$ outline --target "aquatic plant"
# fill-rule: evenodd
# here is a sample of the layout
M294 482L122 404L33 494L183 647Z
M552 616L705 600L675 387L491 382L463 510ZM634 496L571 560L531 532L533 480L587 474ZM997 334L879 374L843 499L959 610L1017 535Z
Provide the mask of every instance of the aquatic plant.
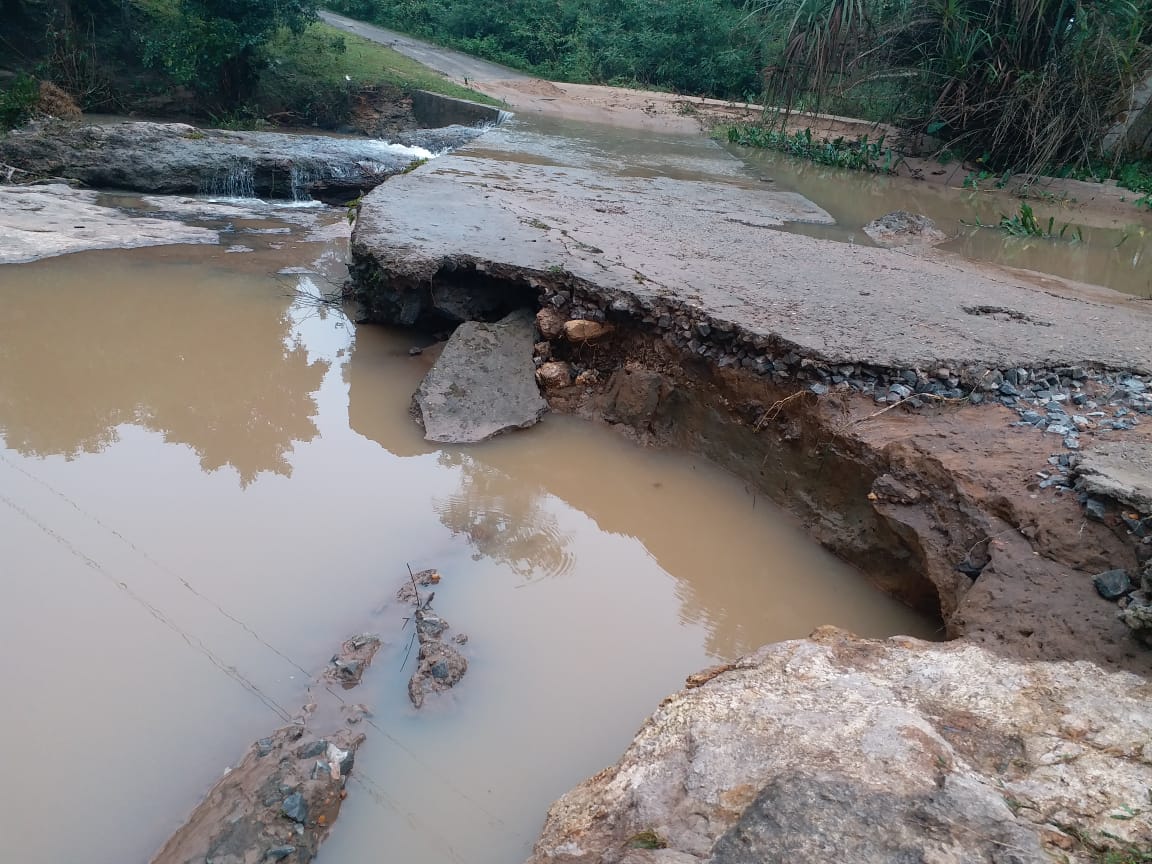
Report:
M820 164L853 170L877 173L892 173L898 159L892 149L885 146L884 136L871 141L866 135L853 140L842 137L826 140L814 137L810 128L790 134L783 130L744 124L729 127L726 134L729 142L741 145L775 150Z
M1010 216L1003 213L997 225L989 225L978 220L973 223L965 223L981 228L995 228L1015 237L1039 238L1050 240L1060 240L1077 243L1084 241L1081 227L1066 222L1057 232L1054 217L1049 217L1046 223L1039 220L1029 204L1021 203L1017 212Z

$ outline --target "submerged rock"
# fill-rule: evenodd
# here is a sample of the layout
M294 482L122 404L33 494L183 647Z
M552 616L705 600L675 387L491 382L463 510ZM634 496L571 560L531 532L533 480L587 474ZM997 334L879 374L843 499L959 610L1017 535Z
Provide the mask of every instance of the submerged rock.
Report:
M862 640L827 627L809 639L774 645L698 679L694 686L666 700L644 726L620 762L587 781L554 804L530 864L635 861L730 864L771 861L882 864L898 861L1049 863L1054 860L1097 861L1083 841L1108 847L1147 839L1152 830L1144 805L1152 774L1148 753L1152 716L1143 679L1126 673L1108 673L1088 663L1019 663L966 643L933 644L900 637L881 642ZM639 854L629 841L646 833L659 837L664 849ZM1081 848L1084 857L1060 857Z
M76 179L91 187L171 194L202 193L236 197L317 198L343 204L433 154L428 149L370 139L351 139L266 132L205 131L186 124L127 122L105 125L33 124L0 137L0 162L36 175Z
M365 737L342 729L325 739L318 739L302 725L284 727L251 747L241 762L219 781L185 824L152 860L152 864L186 864L208 860L218 864L252 864L268 860L311 861L340 812L352 756ZM313 753L318 746L321 752L343 754L344 758L322 771L313 770L317 762Z
M439 641L432 640L422 642L419 650L418 665L409 682L409 698L415 708L421 708L427 695L448 690L460 681L467 672L467 661L457 649Z
M864 226L863 230L873 241L882 246L893 247L915 245L931 246L942 242L947 239L947 235L937 229L933 220L923 215L901 210L892 212L880 217Z
M530 313L522 311L511 314L496 324L466 322L457 329L418 389L414 399L428 440L441 443L459 444L479 442L506 431L535 425L548 408L537 387L533 359L535 336L534 322Z

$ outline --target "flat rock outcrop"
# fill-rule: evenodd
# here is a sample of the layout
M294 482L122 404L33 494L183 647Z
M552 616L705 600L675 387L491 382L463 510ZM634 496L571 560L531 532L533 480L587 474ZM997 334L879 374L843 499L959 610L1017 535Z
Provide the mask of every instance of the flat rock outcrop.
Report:
M961 643L935 644L904 638L868 642L826 627L809 639L768 646L751 656L689 679L688 689L666 700L645 724L620 762L587 781L555 804L529 862L642 862L738 864L770 861L887 864L894 862L1096 862L1104 848L1121 849L1152 837L1147 795L1152 783L1152 709L1146 680L1126 673L1106 673L1089 663L1022 663Z
M454 444L477 443L509 430L531 426L547 411L547 405L537 388L533 358L535 335L534 318L528 311L514 312L497 323L467 322L457 328L438 359L421 384L413 399L428 441Z
M218 231L190 225L171 219L152 218L100 205L97 192L73 189L63 184L48 184L36 186L0 186L0 264L22 263L61 254L96 249L128 248L179 243L218 243Z
M343 203L433 154L417 142L422 140L418 132L407 135L408 144L392 144L377 140L294 135L270 132L203 130L185 124L128 122L105 125L74 125L47 121L15 130L0 138L0 162L33 175L73 179L92 187L167 194L203 193L237 197L316 198ZM440 138L435 135L428 141L439 150ZM443 140L460 140L458 135Z

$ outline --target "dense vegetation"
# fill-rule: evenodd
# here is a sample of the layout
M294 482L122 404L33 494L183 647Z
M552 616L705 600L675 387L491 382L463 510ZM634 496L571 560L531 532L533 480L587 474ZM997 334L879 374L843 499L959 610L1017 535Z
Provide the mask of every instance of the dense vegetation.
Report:
M938 138L956 152L981 157L995 168L1036 169L1083 160L1098 151L1103 133L1122 106L1126 86L1147 72L1152 51L1152 2L1148 0L756 0L758 21L764 32L772 34L774 62L766 69L766 96L776 104L819 107L833 97L855 94L856 102L881 118Z
M746 25L747 12L744 0L458 0L333 0L325 5L337 11L437 41L550 79L615 84L632 84L687 93L743 98L759 92L761 63L757 30Z
M1152 69L1152 0L328 0L329 7L556 79L642 86L700 95L758 99L783 110L820 110L892 122L992 171L1064 171L1102 177L1118 171L1101 153L1102 138L1132 85ZM55 81L87 107L112 107L147 90L159 95L180 88L192 93L197 104L214 114L286 112L308 117L343 112L350 98L344 80L348 39L311 23L317 0L0 0L0 67ZM18 114L32 92L26 78L0 79L0 123ZM798 149L798 140L765 134L758 140Z
M1081 163L1099 151L1103 132L1120 109L1125 88L1148 71L1152 57L1152 0L330 0L332 8L556 79L585 82L632 83L701 95L757 98L786 110L822 110L895 123L940 142L941 148L999 169L1029 170Z
M269 116L290 124L344 125L367 92L383 100L411 88L431 89L450 94L483 99L387 48L315 22L315 0L0 0L0 129L22 122L44 100L38 80L54 82L86 109L162 116L201 116L219 125L252 125Z

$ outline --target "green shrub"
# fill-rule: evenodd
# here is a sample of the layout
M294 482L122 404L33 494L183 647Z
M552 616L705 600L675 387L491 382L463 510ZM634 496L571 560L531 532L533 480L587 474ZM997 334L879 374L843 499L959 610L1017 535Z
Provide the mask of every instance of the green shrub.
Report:
M10 129L21 124L30 117L39 97L39 85L35 79L27 75L18 75L0 88L0 130Z

